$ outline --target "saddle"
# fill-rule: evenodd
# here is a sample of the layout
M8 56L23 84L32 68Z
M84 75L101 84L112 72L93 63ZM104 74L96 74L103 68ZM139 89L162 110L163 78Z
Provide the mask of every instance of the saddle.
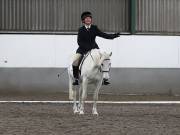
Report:
M78 67L79 67L79 77L81 75L81 71L83 63L84 63L84 61L90 53L90 51L87 52L87 53L81 56Z

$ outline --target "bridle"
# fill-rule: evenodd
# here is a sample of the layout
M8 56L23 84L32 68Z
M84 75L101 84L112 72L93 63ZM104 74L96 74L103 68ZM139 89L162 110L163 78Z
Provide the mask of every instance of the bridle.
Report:
M103 65L104 64L102 63L99 69L100 72L105 73L109 73L110 71L110 67L109 70L103 70ZM90 50L89 54L86 55L90 55L93 61L94 61L93 57L91 53L91 52ZM104 59L104 61L102 62L106 61L110 61L111 60L109 59ZM108 63L112 64L110 62Z
M109 70L103 70L103 62L101 65L101 72L104 72L102 73L106 72L110 72L110 67ZM111 60L109 59L104 59L104 61L109 61ZM108 63L112 64L110 62Z

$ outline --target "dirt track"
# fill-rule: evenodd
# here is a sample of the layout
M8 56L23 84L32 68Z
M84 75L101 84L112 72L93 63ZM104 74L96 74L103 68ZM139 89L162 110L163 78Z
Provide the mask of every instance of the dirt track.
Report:
M44 104L40 103L32 104L24 103L26 104L10 103L0 103L0 134L3 135L180 135L180 105L126 105L98 104L98 109L100 114L98 117L91 114L91 110L92 104L86 104L85 108L86 114L82 116L74 115L72 111L72 104Z

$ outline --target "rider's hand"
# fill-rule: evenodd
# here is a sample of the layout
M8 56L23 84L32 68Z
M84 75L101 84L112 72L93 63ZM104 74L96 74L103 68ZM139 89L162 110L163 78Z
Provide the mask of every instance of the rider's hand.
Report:
M120 37L120 33L116 33L114 34L115 38Z

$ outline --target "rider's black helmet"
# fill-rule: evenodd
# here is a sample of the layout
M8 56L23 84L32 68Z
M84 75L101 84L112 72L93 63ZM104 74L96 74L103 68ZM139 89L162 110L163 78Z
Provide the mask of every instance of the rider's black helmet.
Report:
M81 18L82 22L86 17L91 17L92 19L92 15L91 12L87 11L86 11L81 14Z

